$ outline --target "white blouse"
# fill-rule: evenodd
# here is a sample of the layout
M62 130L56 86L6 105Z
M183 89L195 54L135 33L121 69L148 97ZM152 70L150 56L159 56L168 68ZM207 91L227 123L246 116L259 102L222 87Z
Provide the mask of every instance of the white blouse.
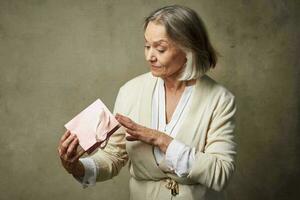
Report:
M172 116L171 120L167 125L166 120L166 111L165 104L166 106L164 81L160 77L155 88L155 89L152 101L152 128L158 130L167 134L174 138L178 131L185 113L185 109L189 101L194 86L187 86L184 91ZM171 171L175 172L179 176L186 176L188 173L195 158L195 149L191 148L173 138L167 149L166 154L160 151L158 147L154 147L154 153L156 161L165 171Z
M152 119L151 128L158 130L167 134L174 138L175 138L185 114L185 111L193 90L194 86L186 86L184 91L172 116L171 120L167 125L166 121L165 98L165 91L164 82L160 77L155 87L154 93L152 99ZM160 151L158 147L154 147L153 151L157 164L165 171L171 171L175 173L179 176L185 176L188 174L195 159L195 148L192 148L175 139L169 144L165 154ZM85 176L82 178L76 178L84 187L91 186L95 185L97 176L99 172L95 163L91 158L87 157L88 158L82 158L80 159L85 169Z

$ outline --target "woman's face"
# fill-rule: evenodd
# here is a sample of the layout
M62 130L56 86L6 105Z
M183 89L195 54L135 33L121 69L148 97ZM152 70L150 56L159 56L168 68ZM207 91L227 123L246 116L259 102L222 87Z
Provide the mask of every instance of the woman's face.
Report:
M151 71L154 76L164 78L168 78L172 77L177 78L180 74L183 67L186 61L186 56L184 52L172 41L168 37L164 26L153 22L149 22L146 29L144 34L145 38L145 56L146 60L150 63Z

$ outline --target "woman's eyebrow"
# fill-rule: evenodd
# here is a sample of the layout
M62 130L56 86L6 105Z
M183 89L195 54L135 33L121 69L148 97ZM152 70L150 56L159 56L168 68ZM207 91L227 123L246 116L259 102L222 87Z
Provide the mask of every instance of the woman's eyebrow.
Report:
M164 43L168 44L169 43L165 40L162 39L158 41L154 41L154 44L159 44Z
M153 44L156 44L154 45L164 43L168 44L168 42L166 40L162 39L161 39L157 41L153 41ZM147 42L149 42L145 39L147 38L144 38L146 43Z

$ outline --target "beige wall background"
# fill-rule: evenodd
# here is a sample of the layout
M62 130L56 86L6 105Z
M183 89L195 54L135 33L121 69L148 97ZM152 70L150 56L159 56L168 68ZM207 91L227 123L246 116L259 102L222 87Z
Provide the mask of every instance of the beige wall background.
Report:
M300 1L268 0L226 0L171 1L105 0L51 0L0 0L0 157L0 200L16 199L20 200L51 199L88 199L92 200L107 199L124 200L128 199L128 168L124 168L118 177L90 188L84 189L69 175L62 169L56 150L59 139L64 132L63 125L76 114L99 97L112 109L119 87L128 80L148 70L143 54L143 36L142 25L144 17L151 11L162 6L176 3L190 7L196 10L206 23L212 42L221 55L217 68L210 73L211 76L231 90L236 95L238 106L237 139L239 146L237 162L237 170L231 184L226 191L227 200L280 199L297 199L299 183L299 99L299 26Z

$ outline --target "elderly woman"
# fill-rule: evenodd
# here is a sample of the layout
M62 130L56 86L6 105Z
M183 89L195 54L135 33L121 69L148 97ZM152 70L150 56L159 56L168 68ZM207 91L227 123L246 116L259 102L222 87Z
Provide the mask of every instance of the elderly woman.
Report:
M104 181L116 175L129 159L130 183L130 198L134 200L155 199L182 199L186 200L203 199L219 199L222 195L222 190L227 184L235 168L234 159L236 152L236 146L233 133L235 125L234 116L236 110L234 97L232 93L205 74L210 68L214 68L216 64L216 54L210 42L203 23L195 11L186 7L174 5L161 8L153 12L146 18L144 26L145 48L145 56L150 65L150 72L139 76L131 80L121 87L115 103L114 111L116 118L122 126L117 132L112 135L106 148L97 152L89 157L78 159L79 155L76 151L78 140L75 135L66 132L62 137L58 148L63 167L85 186L92 185L97 181Z

